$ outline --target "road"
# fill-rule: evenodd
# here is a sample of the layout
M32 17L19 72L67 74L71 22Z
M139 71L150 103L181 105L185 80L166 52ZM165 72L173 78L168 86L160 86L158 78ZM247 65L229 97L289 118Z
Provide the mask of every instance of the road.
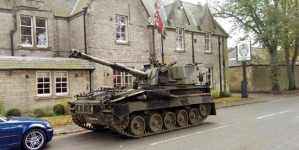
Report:
M220 150L299 150L299 107L299 96L296 97L279 99L265 102L232 107L227 108L217 109L217 116L209 116L207 120L200 126L190 128L137 139L123 139L110 132L106 133L87 131L71 134L55 136L51 142L46 145L45 150L86 150L90 149L113 150L197 150L201 149Z

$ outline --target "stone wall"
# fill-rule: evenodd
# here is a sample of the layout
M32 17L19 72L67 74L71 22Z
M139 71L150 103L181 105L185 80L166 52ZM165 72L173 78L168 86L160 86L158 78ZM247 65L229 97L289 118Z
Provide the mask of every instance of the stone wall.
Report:
M14 29L13 20L13 16L11 12L9 11L0 11L0 20L1 24L0 29L0 55L6 55L10 56L12 55L11 48L10 31Z
M43 97L37 96L37 91L36 70L12 70L10 71L0 71L0 100L3 100L5 105L5 109L8 110L11 108L19 108L24 111L27 110L32 110L36 108L44 107L48 106L52 107L56 104L60 103L62 99L63 100L67 99L69 100L73 98L73 96L79 93L85 92L85 93L89 91L89 78L88 71L83 71L79 70L75 71L68 71L68 80L69 78L68 84L69 94L60 96L57 96L53 91L51 96ZM55 70L51 70L52 89L50 90L54 91L54 84L53 80Z
M248 84L247 89L248 87L248 92L269 92L272 90L271 71L270 66L247 66L246 68ZM242 68L243 67L230 67L229 70L229 84L231 92L240 92L241 90L241 80L243 79ZM286 68L285 66L279 66L280 72L280 86L281 90L286 90L288 89L289 83ZM295 78L296 86L299 87L299 66L295 66Z

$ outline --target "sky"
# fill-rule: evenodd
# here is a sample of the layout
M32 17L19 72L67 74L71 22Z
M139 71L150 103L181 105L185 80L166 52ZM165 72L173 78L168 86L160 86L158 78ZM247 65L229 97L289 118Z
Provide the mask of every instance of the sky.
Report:
M236 35L230 34L230 32L232 25L233 24L228 22L230 21L223 19L219 18L215 18L217 21L228 34L229 32L230 36L228 39L228 48L233 47L237 46L236 45L236 41L238 38L238 36ZM197 3L199 2L203 5L207 3L209 0L181 0L183 1L195 4L199 4ZM210 0L211 1L213 0Z

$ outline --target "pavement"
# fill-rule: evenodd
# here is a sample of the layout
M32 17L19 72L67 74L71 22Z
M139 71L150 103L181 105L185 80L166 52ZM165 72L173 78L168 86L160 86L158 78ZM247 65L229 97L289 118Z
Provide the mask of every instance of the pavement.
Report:
M277 94L259 93L248 93L248 98L247 98L243 100L234 101L221 103L217 103L216 105L216 109L219 109L229 107L237 106L255 103L259 103L268 101L275 100L282 98L286 98L299 96L299 93L295 94ZM54 127L54 135L57 135L66 134L79 132L87 130L74 124L71 125L68 125L56 127ZM241 94L239 93L232 93L233 96L241 96Z

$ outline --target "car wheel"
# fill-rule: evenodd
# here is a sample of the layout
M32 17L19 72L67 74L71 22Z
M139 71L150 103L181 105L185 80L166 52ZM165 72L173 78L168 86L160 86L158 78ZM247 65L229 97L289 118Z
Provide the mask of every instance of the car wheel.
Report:
M44 132L42 130L38 129L32 129L28 131L27 131L25 135L23 136L22 141L22 148L25 150L38 150L40 149L45 145L46 141L46 136Z

